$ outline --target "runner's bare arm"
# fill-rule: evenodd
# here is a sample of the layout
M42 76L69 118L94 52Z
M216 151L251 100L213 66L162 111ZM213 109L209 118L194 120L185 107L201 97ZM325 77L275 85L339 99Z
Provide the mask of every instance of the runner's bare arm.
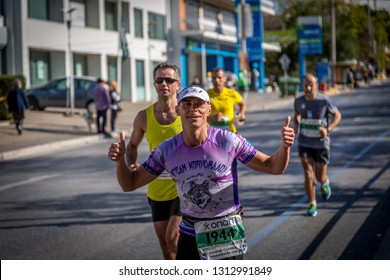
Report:
M144 136L146 131L146 112L147 111L143 110L139 112L138 113L135 118L133 124L133 130L128 144L126 150L126 161L128 165L129 166L136 163L136 162L138 155L138 148L143 139Z
M238 103L239 109L239 113L240 117L239 121L243 122L244 121L246 120L246 100L242 99L241 102Z
M295 112L294 115L293 119L293 123L294 133L297 134L298 132L298 128L300 123L301 115L297 112Z

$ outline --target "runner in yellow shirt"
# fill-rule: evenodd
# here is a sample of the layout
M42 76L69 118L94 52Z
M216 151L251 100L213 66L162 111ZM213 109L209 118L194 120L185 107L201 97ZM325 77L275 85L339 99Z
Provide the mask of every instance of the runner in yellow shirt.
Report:
M130 140L126 150L126 161L131 169L136 169L140 166L136 163L138 152L138 148L145 134L151 152L162 142L174 136L183 130L181 120L176 111L177 99L177 93L181 85L181 76L179 68L173 64L161 63L154 68L153 74L155 89L158 95L158 100L153 104L144 110L139 111L134 120L133 129ZM149 183L147 194L149 204L151 208L154 227L163 253L164 259L176 259L176 251L179 234L179 226L181 219L180 205L177 190L174 182L166 171L157 178Z
M225 87L225 85L227 78L224 69L217 67L212 70L212 76L213 88L207 91L209 95L212 110L211 114L208 119L210 125L222 128L225 128L235 133L237 132L234 122L235 116L235 106L238 105L239 109L239 113L238 122L244 122L246 118L246 105L245 101L240 94L236 91L232 89Z

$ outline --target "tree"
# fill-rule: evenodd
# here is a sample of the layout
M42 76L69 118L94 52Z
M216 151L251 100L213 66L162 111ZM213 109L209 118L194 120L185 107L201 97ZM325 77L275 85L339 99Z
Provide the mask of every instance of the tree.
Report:
M368 28L368 9L367 5L359 5L342 0L334 0L335 5L336 23L336 39L337 61L341 61L355 59L366 62L370 60L370 50ZM309 69L315 66L318 60L322 58L330 59L331 55L331 36L330 13L330 6L331 0L279 0L285 22L286 29L291 29L296 35L297 21L299 16L322 16L323 45L323 56L306 56L306 62ZM376 44L376 54L373 59L378 63L382 70L385 66L387 58L385 52L385 47L390 48L390 13L384 10L374 11L371 10L371 19L373 27L373 34ZM290 71L297 75L298 67L297 61L298 51L298 43L296 39L287 40L283 37L282 53L286 53L291 58ZM272 60L274 56L270 56Z

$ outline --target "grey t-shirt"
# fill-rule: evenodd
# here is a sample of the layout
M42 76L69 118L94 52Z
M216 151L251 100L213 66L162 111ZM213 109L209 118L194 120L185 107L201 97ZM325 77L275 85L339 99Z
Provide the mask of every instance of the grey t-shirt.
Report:
M298 146L303 147L313 148L320 149L330 149L330 139L328 136L324 137L320 137L319 130L320 127L324 127L327 128L330 119L336 111L337 107L335 106L330 98L320 93L317 93L316 98L311 101L307 101L304 95L296 98L294 104L294 110L301 116L301 120L299 129L298 142Z

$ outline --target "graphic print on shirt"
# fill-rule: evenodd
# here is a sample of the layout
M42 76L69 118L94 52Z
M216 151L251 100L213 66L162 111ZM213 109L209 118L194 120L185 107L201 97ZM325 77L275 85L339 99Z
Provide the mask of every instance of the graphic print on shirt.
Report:
M190 188L188 192L187 191L187 195L191 198L192 202L202 209L203 209L207 206L211 199L211 194L209 190L209 182L205 180L202 184L198 184L193 181L190 182Z
M217 208L221 204L222 200L219 194L215 196L223 187L219 185L216 179L211 179L215 177L209 174L207 179L202 179L205 174L199 173L189 177L183 181L179 191L183 194L183 206L188 209L194 213L207 213L211 212ZM229 206L234 202L228 199L229 195L224 202L228 203ZM214 194L214 200L213 197L213 192ZM228 192L228 190L224 190Z

